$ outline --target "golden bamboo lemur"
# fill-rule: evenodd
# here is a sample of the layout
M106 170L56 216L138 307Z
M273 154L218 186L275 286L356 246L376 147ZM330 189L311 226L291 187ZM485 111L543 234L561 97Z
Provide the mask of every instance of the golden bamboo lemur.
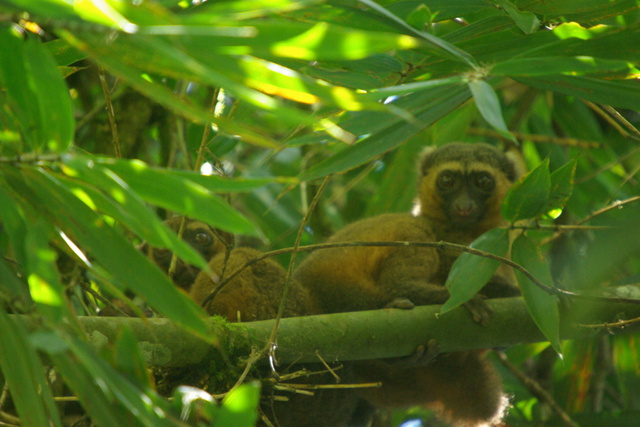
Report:
M285 285L286 272L281 266L271 259L260 260L244 270L223 287L219 293L212 299L208 298L218 286L224 269L225 276L230 275L247 262L259 257L262 253L250 248L235 248L230 253L225 265L225 252L219 253L209 261L209 266L213 272L213 276L203 271L199 273L190 292L190 297L197 303L201 305L205 303L204 308L208 313L226 317L228 321L234 322L272 319L276 317ZM287 303L284 310L283 317L316 314L318 310L309 298L309 291L293 279L288 294Z
M500 211L501 202L520 169L516 161L490 145L451 143L440 148L428 150L420 162L420 175L418 195L419 206L414 214L387 214L355 222L334 235L329 242L368 241L452 242L467 245L489 229L504 224ZM310 289L312 298L318 300L324 313L377 309L385 307L410 307L414 305L443 304L450 294L443 284L458 254L429 248L410 247L344 247L314 252L304 260L296 271L295 278ZM447 419L457 425L474 425L489 422L501 412L503 397L500 380L491 364L485 360L480 350L442 355L426 366L402 367L383 361L362 362L356 365L355 370L365 381L383 381L383 387L364 391L362 395L376 407L389 407L422 405L436 408ZM490 297L513 296L519 293L511 276L500 270L483 290ZM487 313L471 311L476 321L484 321Z
M224 253L226 246L232 244L233 239L230 234L214 228L203 222L197 220L185 219L185 223L183 231L182 238L201 254L205 260L209 260L219 253ZM194 282L200 270L194 266L187 264L178 258L172 279L177 286L188 291ZM164 272L168 272L170 267L173 252L168 249L151 247L145 243L141 248ZM166 221L166 224L178 234L183 217L174 217Z
M204 271L199 272L189 296L196 302L204 307L209 314L224 316L229 322L241 322L272 319L276 317L285 286L286 272L281 266L271 259L264 259L253 264L226 284L213 299L208 299L220 282L219 278L233 273L247 262L258 257L262 254L254 249L240 247L232 250L225 261L225 253L221 253L213 257L209 263L213 276ZM262 412L277 425L284 427L332 427L342 425L350 419L358 398L352 390L315 390L313 396L294 394L288 395L288 401L280 401L269 398L270 390L265 388L261 406ZM293 279L289 289L283 317L316 314L320 312L309 296L309 291ZM297 379L303 383L318 384L330 384L334 382L333 376L325 374ZM304 365L311 372L323 371L325 367L318 365ZM351 368L339 372L343 379L350 380L352 373Z

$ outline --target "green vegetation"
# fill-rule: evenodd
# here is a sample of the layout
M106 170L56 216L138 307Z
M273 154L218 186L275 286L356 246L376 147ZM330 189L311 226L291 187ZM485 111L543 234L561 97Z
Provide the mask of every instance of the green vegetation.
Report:
M143 352L132 333L119 331L117 340L101 347L89 344L78 317L94 315L104 303L102 297L134 295L190 336L217 346L205 314L134 246L142 241L174 251L180 258L202 268L206 262L161 221L170 212L186 215L235 234L238 241L266 251L291 247L323 179L328 181L303 233L301 245L319 243L349 222L379 213L410 211L415 193L415 159L424 146L459 141L517 144L531 172L514 187L503 207L503 215L521 232L512 249L512 260L527 270L518 274L528 313L548 341L511 347L506 352L509 362L546 388L549 397L531 391L513 374L504 370L505 387L513 396L508 422L514 425L556 425L560 408L579 425L612 425L637 416L640 394L638 343L633 334L620 334L623 325L596 326L611 333L587 340L561 341L562 331L577 323L563 309L582 307L586 298L638 304L640 273L640 70L640 0L504 0L416 1L246 0L242 1L0 0L0 283L0 386L0 424L35 426L68 424L68 405L56 401L62 395L76 397L97 425L199 425L238 426L255 424L259 387L253 381L232 391L219 406L203 391L198 409L187 410L190 400L183 388L171 399L158 394L147 374ZM492 272L496 261L465 253L452 272L452 297L442 312L461 305L484 283L466 271ZM480 238L473 247L504 256L507 233L495 231ZM275 259L287 266L291 255L282 253Z

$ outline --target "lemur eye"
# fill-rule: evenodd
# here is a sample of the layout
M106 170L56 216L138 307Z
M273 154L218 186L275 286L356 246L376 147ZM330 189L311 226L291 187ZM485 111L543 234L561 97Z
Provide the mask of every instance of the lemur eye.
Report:
M194 243L200 247L204 247L208 246L212 243L213 237L209 234L203 231L198 231L194 236Z
M167 258L172 255L172 253L169 249L163 248L154 248L152 249L153 257L157 260L162 260Z
M475 186L479 189L486 192L492 191L495 185L494 179L490 174L486 173L479 173L475 179Z
M437 181L437 185L440 190L450 190L455 186L456 182L456 176L453 172L449 171L444 171L438 176Z

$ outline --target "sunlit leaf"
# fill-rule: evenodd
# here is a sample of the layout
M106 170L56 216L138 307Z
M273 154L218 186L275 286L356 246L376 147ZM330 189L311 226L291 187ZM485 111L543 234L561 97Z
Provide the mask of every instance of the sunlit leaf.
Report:
M50 246L47 236L47 227L41 222L30 226L25 241L25 245L27 252L29 267L29 275L27 278L31 297L36 304L41 313L53 321L60 321L67 308L64 299L64 289L59 276L56 266L57 254Z
M65 163L67 167L62 169L73 178L82 179L90 185L77 180L71 180L65 181L68 187L78 194L85 192L97 209L124 224L137 234L140 238L155 247L170 248L175 252L177 256L200 269L205 268L206 263L197 251L171 231L168 226L157 217L131 188L110 170L93 163L90 158L72 158Z
M231 393L226 396L224 400L219 414L217 420L220 425L248 425L254 425L258 417L257 409L260 398L260 385L256 382L244 384L237 388Z
M179 291L167 277L128 241L67 189L52 177L35 169L23 169L25 179L40 200L41 206L45 206L51 218L55 218L56 224L75 242L92 256L111 275L137 293L145 297L151 305L185 327L205 337L208 329L203 319L202 312L196 305Z
M328 174L346 171L360 165L396 147L418 132L453 110L469 98L469 93L465 86L457 86L453 88L445 87L437 88L429 92L427 97L421 94L410 95L411 99L417 101L423 100L423 104L415 112L415 121L410 123L402 121L385 121L381 122L379 117L371 123L382 128L367 138L363 139L358 143L343 150L301 174L300 179L308 180L324 176Z
M140 161L114 161L110 162L106 160L101 163L116 173L138 195L148 202L205 222L211 225L233 233L248 234L256 234L255 227L244 217L219 197L200 185L188 179L183 175L174 175L171 171L151 167Z

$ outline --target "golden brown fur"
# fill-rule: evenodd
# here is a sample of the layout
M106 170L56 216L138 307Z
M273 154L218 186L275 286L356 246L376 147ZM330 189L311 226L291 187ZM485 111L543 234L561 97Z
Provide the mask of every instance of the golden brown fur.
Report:
M215 229L203 222L186 218L182 236L182 238L201 254L205 260L209 260L215 255L225 251L227 245L230 245L232 241L232 236L225 232ZM188 291L193 283L200 270L194 266L185 263L178 258L172 279L177 286ZM167 249L154 248L144 244L142 249L166 274L169 270L173 253ZM166 221L167 225L174 231L178 233L184 217L174 217Z
M223 316L228 320L232 322L250 321L272 319L276 317L284 289L286 273L284 269L274 261L268 258L258 262L243 270L240 274L225 285L215 298L209 299L204 307L209 314ZM220 282L225 262L225 252L213 257L209 263L213 276L204 271L199 273L191 290L190 297L201 306L213 292ZM283 315L285 317L313 314L318 311L309 298L308 290L299 285L298 281L291 281L287 301ZM250 260L259 257L262 253L250 248L237 248L232 250L226 263L225 276L230 275Z
M451 242L467 245L489 229L504 224L500 214L500 203L517 174L513 161L494 148L484 144L463 144L455 143L426 153L420 165L420 180L418 188L419 206L415 214L388 214L362 220L348 226L330 238L328 242L369 241ZM325 313L407 306L406 299L415 305L442 304L449 298L448 290L443 286L450 269L458 254L453 252L407 246L403 247L347 247L318 251L305 258L294 276L310 289L312 298L318 301ZM383 387L362 392L363 396L376 407L404 407L423 405L437 408L445 418L460 426L473 425L488 422L500 414L503 398L499 377L481 351L444 354L427 366L403 367L384 361L361 362L354 368L362 381L383 381ZM493 297L518 295L510 272L501 270L484 289Z
M260 252L249 248L237 248L231 251L225 267L225 254L221 253L211 258L209 265L214 275L210 275L204 271L200 272L189 294L193 300L202 305L209 314L223 316L231 322L240 322L272 319L276 317L285 285L286 271L272 259L264 259L250 266L224 286L215 298L206 301L218 285L224 268L224 275L228 276L249 261L260 256ZM349 420L358 399L352 390L320 390L315 391L313 396L290 393L283 394L290 400L283 402L264 397L261 407L264 414L276 425L284 427L332 427L341 425ZM308 290L293 279L290 286L283 317L315 314L319 312L315 304L310 300ZM334 384L334 378L328 374L321 374L292 381L310 384ZM309 371L325 370L323 365L305 365ZM350 368L339 372L347 381L352 374ZM293 366L293 371L303 367Z

